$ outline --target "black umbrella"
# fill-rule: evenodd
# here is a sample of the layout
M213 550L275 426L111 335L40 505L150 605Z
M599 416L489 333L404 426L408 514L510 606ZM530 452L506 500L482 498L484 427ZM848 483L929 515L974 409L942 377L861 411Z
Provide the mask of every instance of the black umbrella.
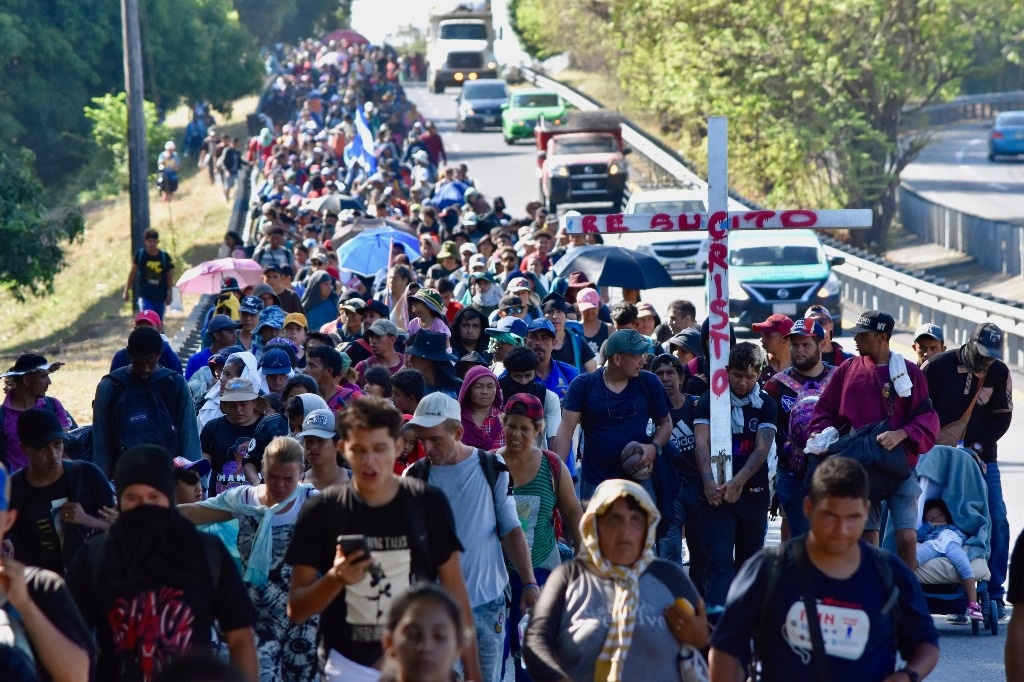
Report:
M608 286L642 290L676 285L657 257L620 246L604 245L590 245L575 248L558 260L553 269L556 275L565 276L574 271L582 271L590 281L602 286Z

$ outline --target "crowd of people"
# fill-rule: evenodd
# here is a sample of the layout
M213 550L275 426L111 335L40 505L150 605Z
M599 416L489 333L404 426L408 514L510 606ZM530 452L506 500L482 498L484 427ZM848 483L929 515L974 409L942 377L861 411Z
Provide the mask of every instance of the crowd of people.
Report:
M558 218L532 202L518 218L477 188L465 166L448 165L442 139L405 96L394 55L367 46L310 42L282 60L275 86L278 118L250 141L244 156L257 178L253 240L226 234L223 254L256 260L263 281L250 287L229 276L203 325L203 347L187 359L175 356L160 328L175 265L151 230L129 273L142 311L96 391L90 428L80 429L59 400L47 394L55 364L38 354L23 354L6 374L0 418L0 535L6 538L0 572L0 666L5 679L224 680L500 680L511 665L516 680L742 680L755 663L761 679L923 679L938 662L938 638L914 569L947 556L963 578L968 608L953 621L981 620L974 546L957 524L956 505L925 496L913 471L921 461L953 449L982 470L990 525L987 591L1004 617L1009 538L996 445L1011 423L1012 389L999 327L980 323L963 345L946 350L941 327L925 324L915 336L916 364L889 347L896 323L885 311L867 311L852 329L855 355L836 343L830 311L814 305L797 320L776 314L753 326L761 344L733 340L728 353L732 478L723 481L710 447L711 415L709 327L689 301L676 300L660 311L628 289L618 301L578 270L556 277L553 265L586 241L559 228ZM347 234L368 220L396 225L416 239L415 255L398 243L375 273L352 270L338 254ZM1012 622L1007 669L1020 670L1024 624ZM764 550L768 520L784 517L782 550ZM883 536L882 508L890 517L897 554L876 549ZM836 447L866 432L870 458ZM1024 603L1024 579L1011 575L1009 602ZM874 466L871 459L902 462L902 476ZM844 634L807 625L843 621Z

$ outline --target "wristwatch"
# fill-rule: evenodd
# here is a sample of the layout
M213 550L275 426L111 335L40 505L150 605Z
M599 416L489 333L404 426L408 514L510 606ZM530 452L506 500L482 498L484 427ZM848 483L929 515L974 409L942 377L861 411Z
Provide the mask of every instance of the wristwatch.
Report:
M908 677L911 682L920 682L920 678L919 674L915 671L909 668L905 668L899 671L903 673Z
M651 442L656 451L656 457L660 457L662 454L662 446L655 442Z

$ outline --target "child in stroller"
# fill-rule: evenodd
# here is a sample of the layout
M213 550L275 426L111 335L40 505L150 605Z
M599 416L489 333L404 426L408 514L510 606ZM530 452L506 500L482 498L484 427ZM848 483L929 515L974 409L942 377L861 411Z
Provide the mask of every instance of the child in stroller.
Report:
M967 617L972 621L980 622L984 620L983 612L978 601L977 580L963 546L967 537L952 521L952 516L945 502L940 498L929 498L924 503L923 522L918 532L917 561L922 565L937 557L944 556L953 566L961 578L968 602Z

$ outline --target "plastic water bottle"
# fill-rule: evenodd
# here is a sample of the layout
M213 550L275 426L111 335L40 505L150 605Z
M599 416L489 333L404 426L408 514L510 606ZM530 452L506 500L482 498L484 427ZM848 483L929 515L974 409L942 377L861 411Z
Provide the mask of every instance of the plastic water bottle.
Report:
M525 660L522 655L525 638L525 632L526 632L529 620L529 612L526 612L520 620L518 624L518 630L520 649L520 665L524 670L526 669Z

